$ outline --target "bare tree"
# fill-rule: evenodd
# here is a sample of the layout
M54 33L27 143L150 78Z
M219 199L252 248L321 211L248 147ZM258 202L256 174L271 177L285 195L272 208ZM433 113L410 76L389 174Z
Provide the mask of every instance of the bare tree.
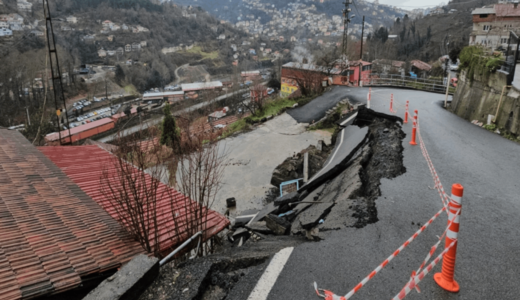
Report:
M159 241L160 231L158 220L159 212L157 204L167 198L171 203L175 200L171 189L161 188L161 179L168 176L167 171L162 165L165 160L164 148L159 143L157 138L146 142L139 141L137 136L134 138L124 138L119 137L116 143L117 147L110 162L106 162L101 179L101 192L108 198L107 211L114 210L116 219L143 247L148 252L160 257L161 250Z

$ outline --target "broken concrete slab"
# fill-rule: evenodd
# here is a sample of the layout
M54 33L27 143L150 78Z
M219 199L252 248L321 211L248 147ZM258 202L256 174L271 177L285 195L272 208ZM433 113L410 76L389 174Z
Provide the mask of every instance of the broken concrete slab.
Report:
M337 144L331 155L325 163L325 167L313 177L312 177L308 183L301 187L299 191L300 193L307 190L311 191L341 173L349 164L351 160L359 150L365 145L368 138L368 128L359 128L355 126L349 126L341 131L337 139Z
M291 203L296 202L298 201L300 196L298 192L292 192L290 193L285 195L281 197L274 200L274 202L275 206L279 206Z
M248 223L245 227L250 230L256 232L264 234L272 234L273 232L272 230L268 228L265 221L259 221L249 224Z
M279 207L275 206L274 202L272 202L267 205L260 211L256 214L256 216L248 223L253 223L261 220L266 216L271 213L277 210L278 208Z
M292 224L279 217L271 214L270 214L265 217L266 225L269 229L270 229L277 235L286 235L289 230Z
M313 205L306 210L300 214L298 216L294 222L299 222L303 229L310 229L316 226L320 220L327 216L330 211L334 205L334 203L319 203Z
M150 257L141 254L133 258L130 262L125 265L116 273L104 281L96 288L89 293L83 300L116 300L123 299L125 300L138 299L143 291L147 289L150 284L156 279L159 273L159 260L154 257Z
M318 225L319 231L336 230L343 229L346 227L352 227L357 222L357 218L351 216L355 213L355 210L357 200L351 199L343 199L345 200L338 201L327 216L323 224Z

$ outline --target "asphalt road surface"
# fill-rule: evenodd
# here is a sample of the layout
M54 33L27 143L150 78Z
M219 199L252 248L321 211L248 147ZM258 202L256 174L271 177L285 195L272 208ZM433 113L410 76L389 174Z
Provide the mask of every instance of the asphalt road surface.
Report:
M520 182L519 177L520 145L473 125L442 108L443 95L416 91L382 88L372 90L372 109L389 114L390 93L394 94L397 115L403 117L405 100L410 100L410 109L419 111L421 133L431 158L445 189L449 192L453 183L460 183L465 187L463 199L455 277L461 287L458 295L444 291L434 282L432 273L441 272L440 264L419 285L422 292L412 291L406 299L518 299L520 294L520 217ZM392 180L383 179L381 183L382 195L376 201L379 221L360 229L352 228L321 233L325 240L306 243L294 248L266 299L318 299L313 288L313 281L317 282L319 287L332 291L338 295L345 295L410 237L443 206L436 190L428 166L418 146L409 146L412 124L408 123L402 127L407 136L403 142L406 173ZM417 269L446 227L447 217L444 213L385 268L361 289L352 299L390 299L398 293L409 280L411 272ZM365 102L367 88L352 88L349 97ZM333 99L339 91L333 90Z
M296 120L300 123L312 123L313 121L317 121L324 117L326 113L326 111L332 108L338 103L343 100L348 96L349 91L354 89L347 87L336 86L331 91L324 94L318 97L309 103L301 107L296 108L288 111L288 114L292 116Z

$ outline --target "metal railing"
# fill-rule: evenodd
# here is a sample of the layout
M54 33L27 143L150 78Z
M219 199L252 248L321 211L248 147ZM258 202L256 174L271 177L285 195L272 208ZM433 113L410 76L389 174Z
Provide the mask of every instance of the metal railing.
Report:
M199 241L197 246L196 251L192 257L190 259L196 256L198 252L198 250L200 246L203 231L200 231L195 234L189 239L176 249L167 256L160 261L160 266L164 265L167 262L176 254L185 247L193 241L196 237L200 235Z
M370 76L368 83L366 82L363 83L364 86L380 86L403 87L426 91L446 93L446 86L442 79L434 79L416 78L407 76L393 75L376 74Z

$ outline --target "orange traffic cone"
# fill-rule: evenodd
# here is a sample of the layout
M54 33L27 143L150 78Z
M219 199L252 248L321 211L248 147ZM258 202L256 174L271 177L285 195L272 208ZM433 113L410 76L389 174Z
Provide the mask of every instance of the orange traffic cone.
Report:
M414 112L413 124L412 135L412 140L410 141L410 145L417 145L416 140L417 122L418 115L418 111L416 109Z
M455 243L444 256L443 260L442 271L441 273L435 273L434 278L435 282L441 287L446 290L454 293L459 292L460 288L458 283L454 280L454 276L456 257L457 246L458 242ZM445 241L445 247L449 247L453 242L457 240L457 236L459 231L459 221L461 210L461 201L463 194L463 186L459 184L454 184L452 187L452 193L451 200L449 204L449 216L448 223L449 227L447 233Z

